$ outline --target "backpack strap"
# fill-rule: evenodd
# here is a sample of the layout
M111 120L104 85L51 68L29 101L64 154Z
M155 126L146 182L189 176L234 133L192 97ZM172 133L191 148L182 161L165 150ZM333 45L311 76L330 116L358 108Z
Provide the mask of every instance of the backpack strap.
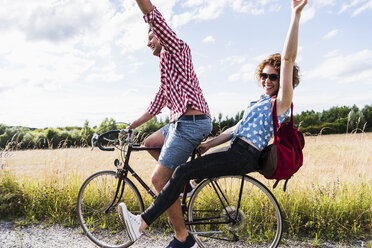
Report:
M273 96L272 107L272 115L274 131L274 142L272 143L276 143L278 141L277 136L278 129L279 127L277 115L276 103L276 99L277 95L275 95ZM291 102L291 113L290 122L291 126L294 126L293 111L293 102ZM291 177L286 179L283 188L284 193L286 190L288 181ZM273 186L273 188L276 188L280 180L276 180L276 181Z
M285 192L287 187L287 184L289 180L291 177L286 179L283 187L283 191Z
M276 180L276 181L273 186L273 188L276 188L279 182L279 180Z
M274 126L274 135L275 139L277 135L277 130L279 126L278 123L277 113L276 106L276 97L273 97L272 110L273 128Z
M289 180L291 177L286 179L283 187L283 191L285 192L287 187L287 184ZM273 188L276 188L280 180L276 180L274 184L273 183Z
M277 132L279 127L277 115L276 102L276 96L277 95L273 96L272 109L272 115L274 131L274 141L278 140L277 139ZM293 112L293 104L291 101L291 115L290 122L292 126L294 125Z

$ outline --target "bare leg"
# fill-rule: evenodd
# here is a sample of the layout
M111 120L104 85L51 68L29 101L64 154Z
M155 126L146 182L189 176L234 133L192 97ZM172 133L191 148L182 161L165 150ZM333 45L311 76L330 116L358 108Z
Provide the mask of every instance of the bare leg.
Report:
M145 147L162 147L164 143L165 139L165 138L161 131L159 130L157 130L157 131L153 133L145 139L144 143ZM156 150L149 150L150 155L151 155L157 162L160 154L160 151Z
M186 228L182 212L181 204L178 199L166 212L173 226L175 232L175 236L180 242L184 242L188 236L188 232ZM152 183L157 191L159 193L166 184L172 175L174 171L170 169L159 163L156 167L153 173L152 178Z
M141 216L141 222L140 229L139 230L141 234L148 226L144 220L143 220Z
M162 147L164 143L165 139L164 135L162 133L159 129L153 133L144 140L144 146L147 147ZM148 150L149 153L157 162L160 155L160 151L154 150ZM141 218L141 223L140 230L141 234L148 226L145 221ZM156 171L152 172L155 173L155 172ZM159 193L161 190L158 192Z
M181 203L178 199L166 212L173 226L175 232L175 236L179 241L184 242L188 236L188 232L185 225L182 213ZM154 171L151 180L158 194L166 184L172 175L174 171L166 167L159 162ZM158 130L145 139L144 144L147 147L162 147L164 143L165 138L161 131ZM153 151L148 151L153 158L158 161L160 153L160 151L152 150ZM140 231L142 231L148 226L142 218L141 224Z

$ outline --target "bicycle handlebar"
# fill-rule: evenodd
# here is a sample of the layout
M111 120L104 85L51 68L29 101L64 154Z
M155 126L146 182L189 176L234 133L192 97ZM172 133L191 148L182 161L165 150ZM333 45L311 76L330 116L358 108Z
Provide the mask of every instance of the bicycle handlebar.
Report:
M105 132L101 134L94 133L92 138L91 140L92 150L94 147L94 143L95 139L97 142L96 144L99 149L103 151L113 151L116 149L114 148L108 148L103 146L102 143L102 142L105 137L106 136L112 134L118 134L119 142L122 139L119 139L125 137L125 142L130 143L131 143L132 138L132 134L134 134L134 130L130 129L123 129L121 130L113 130Z
M100 135L99 136L97 141L97 145L100 150L107 151L114 151L114 148L109 148L103 147L101 143L103 138L104 138L104 136L111 134L118 133L121 131L117 130L112 130L114 131L109 131L104 133Z

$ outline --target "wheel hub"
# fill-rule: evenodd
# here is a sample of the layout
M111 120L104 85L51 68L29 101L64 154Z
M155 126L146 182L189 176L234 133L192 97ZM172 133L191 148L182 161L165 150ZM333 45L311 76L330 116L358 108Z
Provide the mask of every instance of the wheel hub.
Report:
M246 222L246 217L244 213L241 209L237 210L238 209L234 206L229 206L225 208L227 209L226 210L222 210L222 216L224 219L224 220L229 222L228 226L227 224L227 229L235 232L240 230L243 229Z

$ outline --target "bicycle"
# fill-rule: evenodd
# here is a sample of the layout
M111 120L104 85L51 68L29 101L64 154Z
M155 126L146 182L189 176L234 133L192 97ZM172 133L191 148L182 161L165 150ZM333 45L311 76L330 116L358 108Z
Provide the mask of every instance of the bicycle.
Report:
M272 248L278 246L282 235L282 214L278 202L268 188L256 179L248 175L226 176L205 179L198 184L190 198L186 198L186 184L181 202L186 225L200 247L206 247L213 246L217 240L226 247L246 247L248 242L258 242ZM78 217L82 228L88 237L100 247L117 248L129 247L132 243L123 225L120 221L116 206L123 200L132 214L139 214L144 211L144 203L140 192L133 182L128 177L130 173L152 198L156 199L156 194L140 177L128 163L132 152L137 151L159 150L162 148L144 147L133 142L133 130L122 129L105 132L100 135L94 134L92 138L92 149L95 141L101 150L108 151L119 150L120 156L113 161L117 171L107 170L95 173L86 179L79 190L77 203ZM195 150L190 159L195 159Z

